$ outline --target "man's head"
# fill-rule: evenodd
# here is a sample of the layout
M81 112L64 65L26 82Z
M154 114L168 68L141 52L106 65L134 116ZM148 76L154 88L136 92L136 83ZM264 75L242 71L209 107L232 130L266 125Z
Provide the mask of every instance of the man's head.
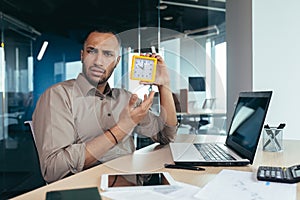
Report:
M109 79L120 59L119 50L120 52L120 39L113 32L109 31L98 30L94 30L89 33L86 38L84 42L83 48L81 51L81 60L83 64L83 73L89 82L96 87L104 87L108 79Z

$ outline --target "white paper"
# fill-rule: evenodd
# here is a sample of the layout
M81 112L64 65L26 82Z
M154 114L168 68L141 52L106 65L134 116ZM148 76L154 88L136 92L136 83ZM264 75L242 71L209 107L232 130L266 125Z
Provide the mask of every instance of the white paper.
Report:
M142 200L140 199L147 200L154 200L152 199L159 200L170 200L171 198L165 195L155 192L151 190L139 190L135 191L133 190L130 190L126 191L110 191L101 193L101 196L103 196L107 197L111 199L120 200Z
M239 199L248 200L296 200L296 192L297 184L289 184L259 181L256 178L256 174L252 172L247 172L232 170L222 170L217 176L200 190L195 196L197 198L203 200L241 200Z
M178 186L174 187L170 187L170 189L165 188L163 189L136 190L132 190L112 191L103 192L100 194L111 199L124 200L172 200L177 200L175 199L182 200L196 200L195 195L198 191L199 193L200 188L195 186L179 182L177 182Z
M196 200L195 196L199 191L201 188L196 186L180 182L177 182L180 187L181 188L177 190L168 194L168 196L172 198L172 199L181 200Z

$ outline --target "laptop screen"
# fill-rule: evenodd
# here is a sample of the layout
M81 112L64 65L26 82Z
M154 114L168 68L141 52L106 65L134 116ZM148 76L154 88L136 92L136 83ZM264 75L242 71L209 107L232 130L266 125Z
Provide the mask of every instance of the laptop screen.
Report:
M268 108L270 100L272 93L270 90L265 92L241 92L233 115L229 131L228 132L228 136L226 140L226 144L244 157L250 160L251 165L255 155L261 132Z

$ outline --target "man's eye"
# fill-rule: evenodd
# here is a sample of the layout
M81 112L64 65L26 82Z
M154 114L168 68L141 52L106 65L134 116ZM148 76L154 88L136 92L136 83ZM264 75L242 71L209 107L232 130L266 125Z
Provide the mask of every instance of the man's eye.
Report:
M115 55L113 53L109 52L103 52L103 54L107 57L113 57Z
M98 52L94 49L88 49L87 52L89 54L94 54Z

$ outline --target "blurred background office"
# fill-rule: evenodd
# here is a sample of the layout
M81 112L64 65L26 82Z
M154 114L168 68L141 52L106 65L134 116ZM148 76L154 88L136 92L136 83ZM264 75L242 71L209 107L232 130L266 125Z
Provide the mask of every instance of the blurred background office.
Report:
M244 1L234 0L177 0L167 1L157 0L108 1L99 1L89 0L81 2L66 0L41 1L37 0L26 1L2 0L0 4L0 27L1 35L0 58L0 193L0 199L6 199L41 186L45 184L40 174L38 161L33 139L28 126L24 126L24 121L30 120L36 102L45 89L57 82L76 77L81 70L80 55L84 33L93 27L99 25L108 25L115 28L122 40L122 59L110 82L112 86L126 88L131 91L141 94L148 90L128 78L131 56L140 52L149 52L151 45L164 57L169 67L172 78L171 88L177 103L178 119L182 122L177 134L225 134L236 98L239 91L246 90L273 90L274 92L266 122L276 125L284 121L287 125L284 138L299 139L297 123L300 96L291 92L297 91L299 83L298 50L300 43L298 35L300 28L295 25L300 17L297 10L300 4L297 0L289 0L282 2L251 0ZM137 138L137 149L150 142L146 138ZM210 115L203 115L203 110L207 111ZM206 102L213 102L208 108ZM153 105L154 111L158 105Z
M8 198L36 188L44 184L39 171L39 165L32 136L29 127L23 123L31 118L32 113L39 97L48 87L58 82L77 77L81 71L80 52L82 45L82 40L86 32L94 27L107 25L117 31L122 40L121 61L110 81L111 87L123 87L142 96L147 89L138 85L138 81L129 81L128 75L130 71L132 55L144 52L149 52L152 46L164 57L169 67L172 78L171 89L179 103L178 113L185 113L200 110L206 98L215 98L215 107L221 109L226 113L226 78L225 1L189 1L185 0L171 1L165 1L135 0L130 2L117 0L113 1L94 1L90 0L78 2L67 0L21 2L13 0L3 0L0 6L0 23L1 27L0 68L1 73L0 94L0 128L0 199ZM188 121L180 127L180 133L193 133L189 130L197 126L189 122L190 118L184 118ZM135 141L138 149L147 144L147 138L139 138ZM200 115L190 120L200 121ZM220 128L225 129L225 119ZM159 105L153 105L154 110Z

